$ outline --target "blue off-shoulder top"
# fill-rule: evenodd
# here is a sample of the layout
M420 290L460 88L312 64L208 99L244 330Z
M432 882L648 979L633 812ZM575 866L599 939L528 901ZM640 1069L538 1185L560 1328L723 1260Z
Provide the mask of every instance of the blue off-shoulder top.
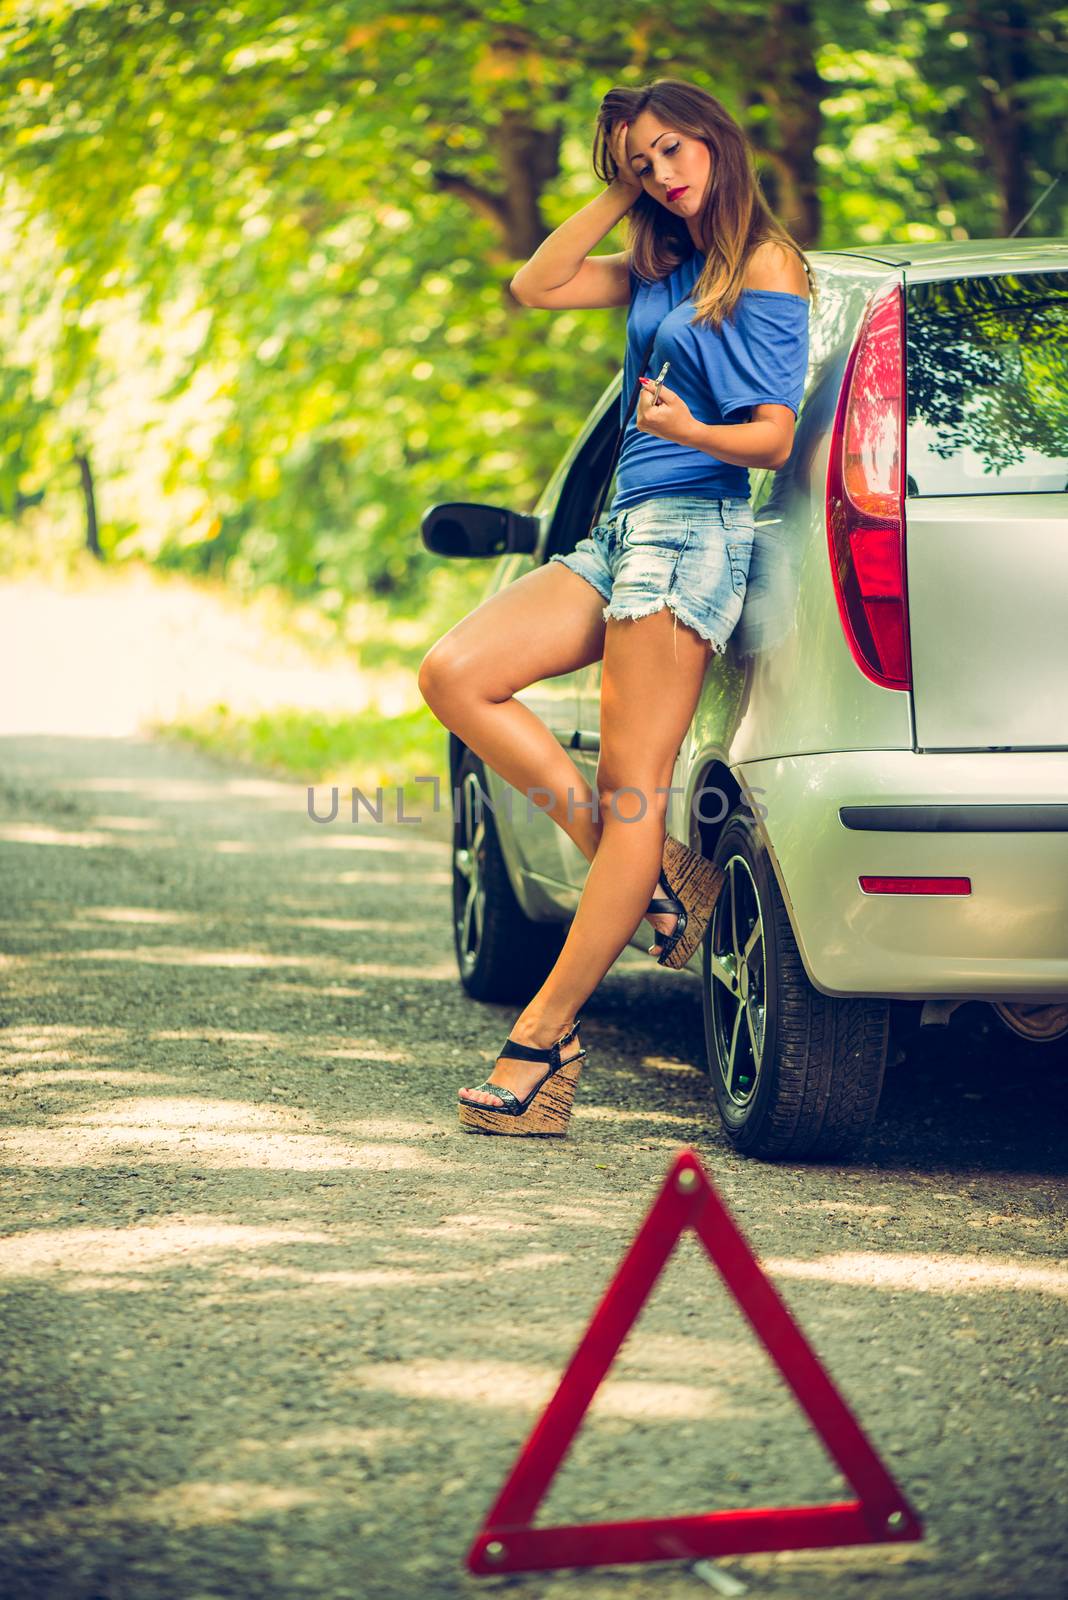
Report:
M789 291L743 288L732 320L724 318L719 330L693 324L694 303L687 298L705 264L705 254L695 251L665 279L647 284L632 271L621 415L638 376L638 364L651 331L658 330L644 375L655 378L666 359L671 365L664 384L681 396L698 422L709 424L745 422L750 408L761 403L783 404L797 413L804 390L808 358L809 299ZM637 430L635 408L624 433L618 464L615 493L606 517L651 497L686 494L720 498L749 497L750 488L748 468L719 461L714 455Z

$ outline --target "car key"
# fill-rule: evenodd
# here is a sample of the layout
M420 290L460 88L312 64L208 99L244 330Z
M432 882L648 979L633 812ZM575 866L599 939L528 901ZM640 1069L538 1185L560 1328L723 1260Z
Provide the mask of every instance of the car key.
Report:
M670 366L670 361L665 361L655 381L653 392L653 404L660 404L659 394L662 384Z

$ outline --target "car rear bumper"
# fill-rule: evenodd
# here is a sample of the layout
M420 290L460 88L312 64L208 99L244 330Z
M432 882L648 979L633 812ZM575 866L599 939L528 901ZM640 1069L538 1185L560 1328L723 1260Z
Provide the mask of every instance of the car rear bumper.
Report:
M778 877L807 973L816 987L829 995L1046 1000L1068 999L1068 752L922 753L884 750L813 755L740 763L734 773L753 806ZM860 876L965 876L972 881L968 896L865 894Z

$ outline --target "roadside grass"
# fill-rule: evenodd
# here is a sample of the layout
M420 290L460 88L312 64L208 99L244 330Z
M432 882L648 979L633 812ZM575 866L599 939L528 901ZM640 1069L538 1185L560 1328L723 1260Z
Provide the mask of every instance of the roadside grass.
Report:
M396 821L399 805L406 816L427 815L433 807L434 785L415 781L417 777L437 777L442 798L447 788L447 733L425 705L407 712L391 713L369 708L353 714L281 706L255 714L243 713L221 702L197 714L159 726L156 732L182 740L212 754L319 787L339 786L341 811L347 814L350 789L358 789L367 798L359 803L360 815L370 819L369 806L382 813L379 820ZM317 809L329 809L327 797L316 795Z
M374 806L382 789L385 817L428 815L433 808L434 788L416 777L436 777L441 783L439 806L447 810L447 732L423 702L417 686L418 665L432 643L482 600L491 572L487 563L440 561L422 584L415 612L369 595L352 595L330 608L324 595L296 597L277 585L246 589L224 578L180 573L138 559L98 561L65 528L41 516L2 545L0 579L31 580L68 593L129 588L131 608L145 605L145 587L191 596L214 672L211 694L163 720L147 720L146 728L160 738L174 738L219 757L314 785L339 785L341 815L348 814L350 788L359 789ZM271 669L285 664L286 681L271 681ZM329 797L316 795L317 810L329 809Z
M312 602L293 600L282 591L259 592L255 598L268 632L281 640L296 641L319 670L358 671L364 691L352 708L276 704L254 712L221 700L195 713L171 721L158 732L186 741L206 751L318 787L339 786L340 815L349 815L350 789L361 791L360 817L369 817L371 806L385 820L431 813L437 791L439 807L444 807L448 780L448 733L423 701L416 684L419 664L431 644L480 601L486 585L487 570L458 572L443 566L433 574L418 615L405 614L371 598L352 599L341 615L326 615ZM329 811L329 796L316 794L317 810ZM429 783L416 778L437 778L440 789Z

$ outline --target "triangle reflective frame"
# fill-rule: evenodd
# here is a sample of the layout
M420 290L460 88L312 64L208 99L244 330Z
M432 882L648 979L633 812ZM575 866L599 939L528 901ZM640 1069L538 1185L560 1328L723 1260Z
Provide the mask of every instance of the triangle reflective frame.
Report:
M681 1149L538 1423L534 1427L467 1554L467 1569L477 1575L576 1567L721 1557L736 1554L920 1540L923 1524L873 1448L727 1210L692 1148ZM534 1528L532 1520L599 1387L685 1228L691 1227L857 1499L823 1505L730 1510L696 1515Z

